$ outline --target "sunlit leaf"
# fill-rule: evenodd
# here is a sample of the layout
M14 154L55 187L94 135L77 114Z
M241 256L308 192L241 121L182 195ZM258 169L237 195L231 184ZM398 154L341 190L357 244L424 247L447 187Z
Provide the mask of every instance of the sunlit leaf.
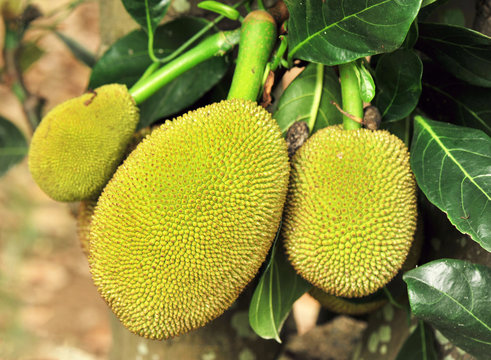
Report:
M429 263L409 271L404 275L404 279L407 284L410 304L413 314L430 324L437 329L454 344L480 359L484 359L483 355L491 353L491 291L491 269L485 266L454 259L441 259Z
M260 337L267 339L274 339L281 343L280 332L285 320L290 312L295 301L313 286L307 282L296 274L295 270L291 266L282 250L278 249L279 243L275 242L268 265L262 275L251 300L249 311L249 321L252 328Z
M421 0L374 0L369 2L354 0L302 0L285 0L290 16L288 23L289 45L289 57L331 65L345 63L365 56L392 51L398 48L405 38L410 26L417 14L421 4Z
M488 251L491 251L491 138L479 130L434 121L419 116L415 117L414 134L411 149L411 166L419 186L429 200L441 210L447 213L449 219L461 232L469 234L473 240L477 242Z
M323 70L323 75L320 80L317 74L317 64L309 64L301 74L293 80L284 92L274 113L274 117L277 121L284 135L290 126L297 121L308 121L311 115L315 100L315 91L317 82L322 80L322 93L316 115L313 132L330 125L337 124L342 122L342 115L331 103L332 100L341 105L341 93L339 81L333 69L325 66Z
M12 123L6 119L0 116L0 176L4 175L10 168L22 160L27 153L28 149L26 139L20 130Z

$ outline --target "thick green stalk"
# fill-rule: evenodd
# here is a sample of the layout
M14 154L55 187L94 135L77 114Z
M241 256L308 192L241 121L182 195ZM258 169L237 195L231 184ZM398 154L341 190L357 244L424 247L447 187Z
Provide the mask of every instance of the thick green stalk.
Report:
M220 32L213 35L203 41L193 48L167 64L142 81L138 81L129 91L137 104L140 104L162 87L176 78L183 73L189 70L199 64L215 56L221 56L230 50L239 42L240 36L240 29L235 30Z
M342 107L344 111L359 119L363 119L363 103L360 94L359 85L354 62L350 62L350 63L339 65L339 69L341 82L342 100ZM360 128L361 124L344 115L343 116L343 126L345 130L351 130Z
M261 10L256 10L247 15L243 22L241 31L237 63L228 97L228 99L234 98L248 100L256 100L262 86L264 72L276 39L276 24L273 18L268 12Z

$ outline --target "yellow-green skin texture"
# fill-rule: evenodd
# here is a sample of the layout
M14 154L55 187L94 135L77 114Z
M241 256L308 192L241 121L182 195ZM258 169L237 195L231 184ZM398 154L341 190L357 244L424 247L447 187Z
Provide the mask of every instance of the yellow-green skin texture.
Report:
M267 254L279 225L288 185L289 167L286 144L276 123L264 109L249 101L230 100L204 107L167 122L143 140L119 168L102 193L92 219L89 262L93 279L102 296L122 323L131 331L147 338L160 339L173 337L204 325L224 312L256 274Z
M330 295L349 297L362 297L373 293L389 282L401 268L411 246L416 226L417 216L415 182L409 163L409 153L403 142L386 131L373 131L365 129L344 131L341 126L331 126L317 132L298 150L292 159L292 174L282 230L287 254L294 267L301 276Z
M109 84L98 88L81 96L67 101L55 107L44 117L33 136L29 151L29 168L33 178L43 191L52 198L59 201L72 201L96 199L122 160L127 145L136 128L139 118L139 111L125 85Z
M360 315L372 312L382 307L386 302L387 304L387 299L368 300L365 302L350 302L349 299L328 294L318 288L315 287L310 290L310 295L316 299L322 306L330 311L337 313L351 315Z

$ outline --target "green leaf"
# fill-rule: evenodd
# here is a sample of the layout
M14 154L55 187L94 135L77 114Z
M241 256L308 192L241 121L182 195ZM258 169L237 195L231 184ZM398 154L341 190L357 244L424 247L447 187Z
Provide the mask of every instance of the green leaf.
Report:
M285 134L290 126L297 121L308 121L311 115L313 106L315 105L315 93L316 85L319 81L316 69L317 64L309 64L302 73L293 80L282 95L277 108L273 116L279 124L281 131ZM332 68L324 67L324 71L322 79L322 95L321 95L314 127L312 133L327 126L342 123L342 115L331 103L332 100L341 105L341 92L338 78Z
M313 286L307 282L296 273L289 263L284 252L277 248L279 245L276 240L272 250L269 262L261 277L252 297L249 310L249 321L252 328L259 336L265 339L274 339L279 342L281 342L279 335L284 322L290 312L295 301Z
M28 148L26 139L20 130L12 123L6 119L0 116L0 176L2 176L14 165L21 161L27 153Z
M407 34L403 44L402 47L410 49L412 49L415 45L417 41L419 36L419 32L418 23L417 21L414 21L411 26Z
M24 73L27 69L44 55L45 51L41 48L34 42L25 42L20 49L19 65L22 73Z
M435 340L433 330L421 320L416 328L406 340L399 352L395 360L438 360L438 356L435 347Z
M474 85L480 86L491 87L491 38L473 30L462 27L442 24L419 23L419 39L416 45L417 48L436 61L446 70L450 72L458 78Z
M434 121L419 116L415 117L414 134L411 149L411 166L419 186L429 200L441 210L447 213L449 220L462 232L468 234L486 250L491 252L491 138L479 130Z
M342 64L365 56L392 51L398 48L402 43L410 26L417 14L421 4L421 0L374 0L370 1L348 0L306 0L302 1L294 0L285 0L291 17L288 22L289 44L289 58L296 58L328 65Z
M57 31L54 31L55 35L67 46L75 57L77 59L86 65L91 68L95 65L96 61L95 55L93 54L79 43L73 39Z
M127 11L138 24L147 32L147 7L148 9L148 14L150 21L151 31L154 32L156 28L165 15L171 3L171 0L122 0L122 2Z
M423 0L421 7L424 7L428 5L437 1L438 0Z
M450 122L460 125L477 128L482 130L491 136L491 89L474 86L452 77L447 73L442 71L437 64L431 64L425 63L423 77L423 90L420 98L419 107L427 114L436 120Z
M355 69L358 80L360 90L360 94L362 101L367 103L371 102L375 95L375 84L372 76L369 70L365 66L364 62L360 58L356 63Z
M485 266L454 259L440 259L411 270L404 275L404 279L407 284L410 304L413 313L419 318L426 321L438 330L454 344L478 358L484 359L483 354L491 354L491 269Z
M140 121L139 128L147 126L159 119L176 113L192 104L217 83L225 73L229 65L225 57L215 57L199 65L180 76L160 90L146 101L140 105ZM121 83L131 87L139 78L152 62L147 53L146 33L138 29L117 41L102 57L93 68L90 80L89 87L94 88L109 83ZM157 27L155 37L156 54L165 55L170 53L177 48L195 33L207 24L206 20L195 18L181 18Z
M421 79L423 70L423 66L421 61L414 51L410 49L400 49L392 53L382 55L379 60L376 67L376 81L378 92L374 102L379 109L381 113L383 121L397 121L409 115L414 109L418 103L421 92Z

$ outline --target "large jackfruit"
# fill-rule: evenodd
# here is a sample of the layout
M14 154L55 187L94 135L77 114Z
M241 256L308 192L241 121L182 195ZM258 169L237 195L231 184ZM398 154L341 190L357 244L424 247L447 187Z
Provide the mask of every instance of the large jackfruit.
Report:
M110 178L123 158L125 149L135 130L139 119L139 112L133 99L124 85L110 84L98 88L91 92L65 102L52 109L43 119L33 136L29 152L29 168L33 178L43 191L55 200L62 201L73 201L91 199L96 199L104 186Z
M252 102L240 100L229 100L198 109L163 125L142 141L119 168L100 196L92 221L89 261L94 281L102 296L125 326L134 333L153 339L169 338L202 326L225 311L255 275L265 258L278 228L288 187L289 167L286 145L277 124L265 110Z
M346 131L339 126L330 126L316 133L300 148L292 159L292 174L283 227L286 251L294 267L301 276L329 294L346 297L362 297L373 293L389 282L398 272L405 260L413 239L417 218L415 183L409 164L409 154L403 142L386 131L372 131L364 129Z

